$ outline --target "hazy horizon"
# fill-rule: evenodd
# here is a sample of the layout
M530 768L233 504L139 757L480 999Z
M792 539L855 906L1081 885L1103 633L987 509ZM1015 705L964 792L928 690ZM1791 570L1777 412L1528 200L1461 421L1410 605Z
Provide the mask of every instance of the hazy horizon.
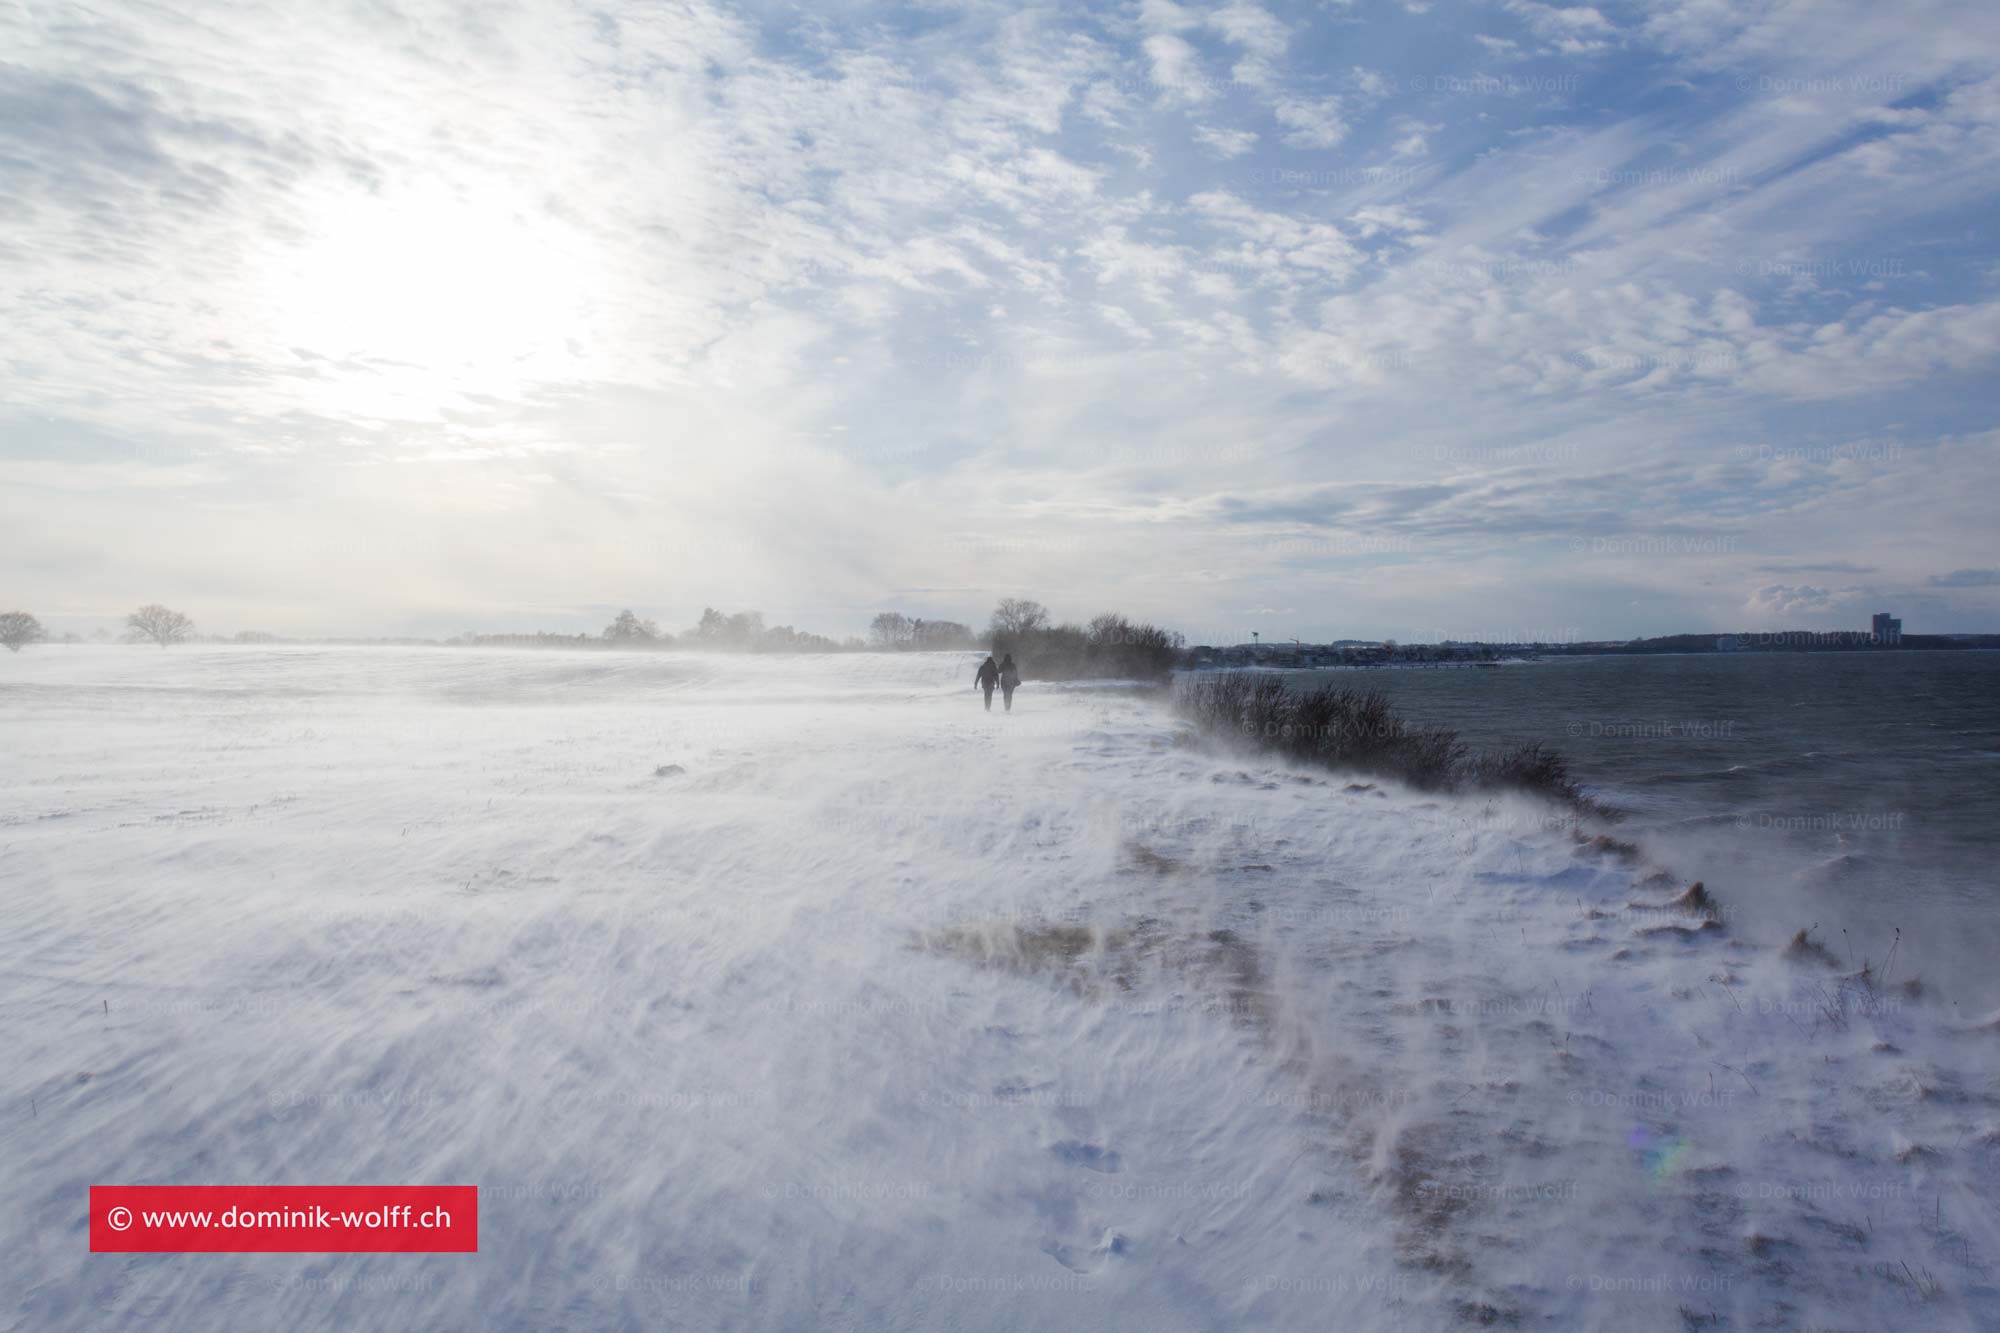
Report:
M1988 496L2000 488L1993 375L2000 337L1991 201L2000 176L2000 31L1981 6L1710 3L1201 5L1152 1L1099 8L526 5L501 11L340 5L205 12L198 24L142 7L3 15L0 343L10 374L0 433L9 604L77 633L159 600L219 632L393 636L540 628L592 631L625 605L677 625L706 602L828 634L858 633L876 610L976 620L1000 595L1276 637L1511 637L1546 628L1598 639L1754 627L1850 629L1889 609L1915 633L1992 630L2000 620Z
M320 630L304 627L282 633L261 625L210 625L195 621L194 640L227 639L239 633L273 633L278 639L302 642L400 640L445 642L466 635L567 635L600 639L610 621L628 609L689 648L700 646L690 637L701 611L683 615L641 606L607 605L602 608L571 610L543 622L495 611L475 623L445 619L451 627L434 630ZM1489 626L1490 632L1479 632L1479 627L1408 626L1386 633L1339 632L1316 640L1292 634L1263 620L1239 630L1226 626L1185 627L1165 620L1160 627L1181 634L1188 645L1223 646L1259 642L1280 647L1294 642L1325 643L1346 640L1419 644L1443 641L1552 644L1630 641L1659 635L1599 634L1574 625ZM766 625L782 625L838 641L850 638L868 640L869 628L865 619L854 625L812 623L760 607L716 607L727 612L762 611ZM1869 634L1866 615L1858 623L1814 631L1787 624L1744 624L1663 630L1660 634L1821 633L1830 638L1841 630ZM51 630L52 636L75 635L84 641L125 640L131 632L122 613ZM963 623L977 636L985 633L990 619L986 611L953 615L948 608L928 618ZM2000 633L1992 629L1934 630L1905 622L1904 635ZM1057 622L1086 623L1095 612L1051 607Z

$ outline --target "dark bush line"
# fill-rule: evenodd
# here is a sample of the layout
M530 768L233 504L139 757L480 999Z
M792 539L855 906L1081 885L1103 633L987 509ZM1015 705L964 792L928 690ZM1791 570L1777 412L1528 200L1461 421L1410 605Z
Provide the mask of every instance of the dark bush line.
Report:
M1120 615L1106 612L1085 625L1036 623L1014 626L1003 625L998 618L989 633L993 654L1012 653L1017 657L1024 680L1119 679L1158 682L1169 680L1183 653L1182 636L1147 623L1131 621Z
M1174 709L1204 736L1281 754L1302 763L1393 779L1427 791L1519 790L1582 808L1595 809L1570 777L1564 756L1537 743L1502 752L1475 752L1450 728L1413 726L1397 715L1385 695L1326 686L1295 692L1276 676L1229 673L1180 682L1174 694Z

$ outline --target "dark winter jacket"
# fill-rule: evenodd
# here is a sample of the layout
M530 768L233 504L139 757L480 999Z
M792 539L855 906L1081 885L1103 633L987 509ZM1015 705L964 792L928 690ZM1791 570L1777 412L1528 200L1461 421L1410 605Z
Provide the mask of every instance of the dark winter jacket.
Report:
M990 655L978 669L975 680L977 685L990 691L998 681L1000 673L999 668Z
M999 680L1002 687L1009 690L1019 687L1020 679L1018 669L1010 654L1001 664L999 670Z

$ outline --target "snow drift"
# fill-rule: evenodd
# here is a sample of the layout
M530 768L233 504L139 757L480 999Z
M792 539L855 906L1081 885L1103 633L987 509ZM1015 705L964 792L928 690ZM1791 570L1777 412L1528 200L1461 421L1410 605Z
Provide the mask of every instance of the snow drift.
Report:
M25 1328L90 1328L146 1319L174 1327L1443 1328L1490 1320L1571 1327L1992 1327L2000 1029L1953 1006L1948 977L1912 989L1923 941L1845 940L1830 921L1794 950L1731 919L1730 897L1771 887L1711 883L1693 900L1661 848L1632 853L1528 798L1450 798L1204 751L1147 696L1024 687L1012 716L979 710L967 654L762 658L403 649L58 649L0 661L5 791L0 1011L12 1072L0 1174L12 1318ZM463 1256L88 1255L84 1200L90 1183L478 1184L483 1251Z

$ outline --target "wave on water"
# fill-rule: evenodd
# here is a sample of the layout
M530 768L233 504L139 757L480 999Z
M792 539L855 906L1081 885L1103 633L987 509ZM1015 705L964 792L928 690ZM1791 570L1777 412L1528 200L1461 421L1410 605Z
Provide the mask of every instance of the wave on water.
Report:
M1881 872L1874 858L1859 853L1847 852L1833 856L1802 869L1797 876L1797 882L1808 889L1837 886L1874 877Z

